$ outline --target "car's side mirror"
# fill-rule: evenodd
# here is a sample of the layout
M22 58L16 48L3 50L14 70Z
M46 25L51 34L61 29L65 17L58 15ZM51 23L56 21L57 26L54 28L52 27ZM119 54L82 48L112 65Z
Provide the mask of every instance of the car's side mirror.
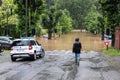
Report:
M41 44L37 44L40 46L41 46Z

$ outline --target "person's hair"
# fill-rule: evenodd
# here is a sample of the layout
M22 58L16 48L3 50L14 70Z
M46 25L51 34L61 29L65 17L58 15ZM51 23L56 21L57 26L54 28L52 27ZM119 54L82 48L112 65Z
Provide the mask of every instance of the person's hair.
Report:
M75 38L75 41L79 41L79 38Z

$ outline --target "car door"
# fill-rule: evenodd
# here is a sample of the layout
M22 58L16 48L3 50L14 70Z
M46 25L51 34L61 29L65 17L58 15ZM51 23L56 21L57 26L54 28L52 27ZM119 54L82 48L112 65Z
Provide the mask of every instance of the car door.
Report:
M3 47L7 47L7 42L6 38L2 37L1 39L0 37L0 43L1 43Z
M36 49L38 53L39 54L40 54L41 48L41 44L40 44L36 41L35 40L36 44Z
M10 40L9 42L8 38L4 38L4 45L7 47L11 46L10 45Z
M34 50L36 53L37 55L39 52L39 47L36 42L37 41L31 40L30 42L34 49Z
M10 41L8 37L4 37L0 38L3 48L4 47L9 48L11 44L10 45Z

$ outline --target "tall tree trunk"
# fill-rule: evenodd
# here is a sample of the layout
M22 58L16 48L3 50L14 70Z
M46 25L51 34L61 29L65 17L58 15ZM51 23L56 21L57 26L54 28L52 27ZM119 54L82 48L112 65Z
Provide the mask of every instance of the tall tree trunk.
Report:
M115 34L112 34L112 41L111 46L114 47L115 39Z
M51 29L49 30L48 31L48 38L49 40L52 39L52 33Z
M104 29L102 29L101 40L104 40Z
M26 20L25 24L26 30L26 38L28 35L28 0L26 0L26 5L25 6L26 10L25 8L26 12L25 10Z

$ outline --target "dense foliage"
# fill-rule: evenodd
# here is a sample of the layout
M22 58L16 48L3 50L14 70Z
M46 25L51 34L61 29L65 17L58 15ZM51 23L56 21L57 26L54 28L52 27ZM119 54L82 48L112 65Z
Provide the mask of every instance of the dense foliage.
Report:
M50 39L52 37L52 33L56 33L60 35L63 33L66 33L71 31L72 27L72 20L70 16L68 11L67 10L63 10L59 9L58 10L57 1L51 0L2 0L2 3L0 7L0 35L6 35L15 37L28 36L32 36L36 34L37 35L43 34L42 31L44 28L47 29L49 36ZM61 29L58 28L61 27ZM63 32L60 32L61 31Z
M40 15L44 9L45 7L45 1L43 0L31 0L33 1L29 0L14 0L14 2L17 6L16 10L15 8L16 14L18 14L17 20L18 18L18 24L17 25L19 30L20 36L26 36L24 35L29 36L34 35L38 28L39 26L39 28L42 26L38 25L39 18L40 20ZM40 31L39 29L38 31Z
M73 21L73 25L75 29L83 29L84 28L83 23L84 25L84 19L89 12L90 12L90 7L91 9L93 2L94 4L94 0L58 0L59 6L58 4L58 8L63 9L67 9L70 13L71 18L72 16Z
M42 14L42 23L44 27L48 29L48 39L51 39L52 35L52 33L56 33L60 35L63 33L65 33L70 32L72 28L71 29L72 25L72 20L69 15L69 12L66 10L62 10L57 8L56 5L57 4L52 4L52 6L50 2L49 2L46 4L50 6L49 7L48 6L45 12L45 13ZM53 3L55 3L54 1Z
M103 24L106 25L106 28L109 28L112 36L112 46L114 46L115 34L115 27L119 26L119 22L120 20L119 17L120 19L119 13L119 9L120 9L119 5L120 1L118 0L99 0L99 5L100 3L99 8L100 8L103 15L106 19L106 23Z
M17 19L16 20L17 15L14 13L15 9L16 6L13 4L13 0L2 0L2 3L0 7L0 35L12 35L16 34L16 27L15 27ZM13 32L15 33L12 33Z
M101 31L102 24L101 26L99 18L102 18L102 16L96 9L95 5L94 4L92 8L91 6L91 11L89 12L85 18L84 26L86 30L91 32L95 34L102 32Z
M30 36L43 34L42 31L43 29L47 29L45 30L48 31L48 38L51 39L53 33L55 33L59 35L70 32L73 29L85 29L93 33L102 33L102 35L104 34L105 30L109 28L113 39L113 42L111 43L114 43L114 39L115 27L120 25L120 2L119 0L0 0L2 3L0 1L0 35L7 35L15 37L26 36Z

